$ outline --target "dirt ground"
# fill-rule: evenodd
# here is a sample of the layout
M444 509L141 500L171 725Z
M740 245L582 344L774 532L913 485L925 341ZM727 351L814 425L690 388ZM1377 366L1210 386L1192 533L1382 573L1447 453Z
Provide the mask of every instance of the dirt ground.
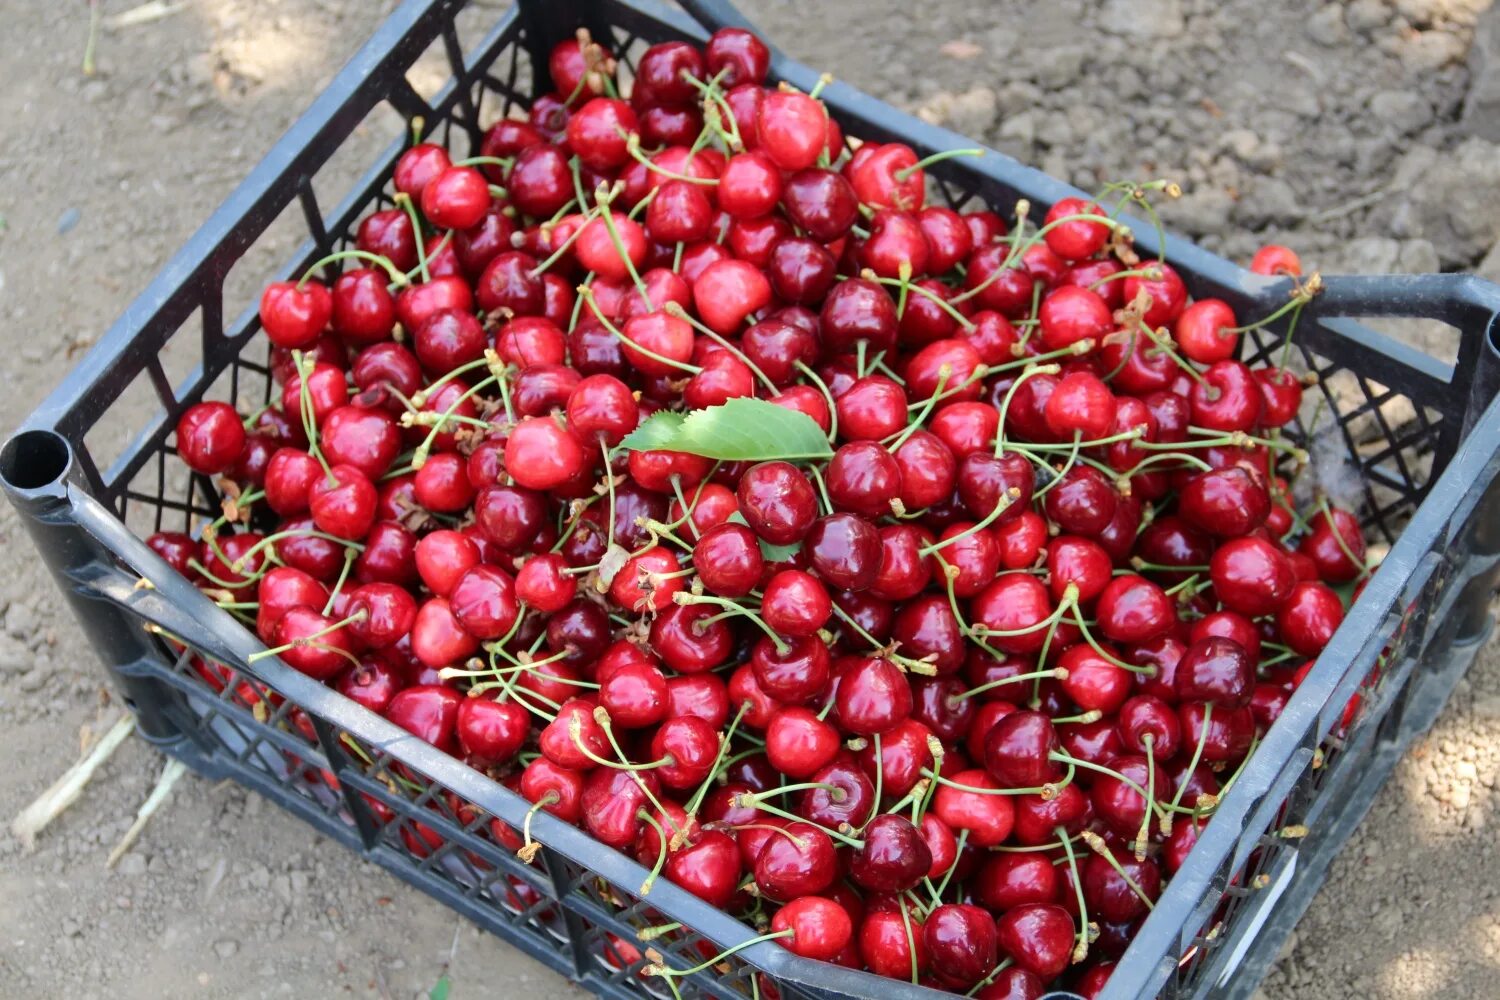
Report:
M1174 225L1240 260L1270 238L1289 243L1326 272L1480 268L1500 233L1500 121L1482 111L1463 115L1465 96L1495 86L1488 48L1500 30L1473 31L1490 0L1357 0L1319 5L1286 0L988 0L865 0L841 17L837 5L743 0L746 11L802 59L1085 186L1120 177L1173 176L1190 191L1169 213ZM108 1L95 78L80 75L86 4L1 0L0 123L0 429L16 424L274 142L392 5L361 0L181 0L153 6L168 16L135 25L112 23L134 0ZM189 776L114 871L104 861L158 777L163 759L131 741L31 854L0 833L0 997L425 996L450 960L454 995L579 996L575 988L244 791ZM1495 996L1500 965L1500 865L1491 828L1500 815L1493 789L1500 755L1500 649L1487 650L1429 738L1399 767L1262 990L1271 998ZM0 521L9 570L0 581L0 826L77 757L81 727L99 723L101 674L5 506ZM1439 354L1452 346L1427 329L1421 342Z

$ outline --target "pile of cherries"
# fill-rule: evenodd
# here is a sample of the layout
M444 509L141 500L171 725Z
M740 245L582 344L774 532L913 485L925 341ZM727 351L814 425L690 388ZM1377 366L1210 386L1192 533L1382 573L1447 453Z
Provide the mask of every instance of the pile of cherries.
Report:
M224 515L196 535L157 533L150 546L256 631L275 655L639 861L660 876L753 924L793 953L980 997L1036 997L1053 985L1093 996L1335 627L1368 568L1357 518L1323 500L1299 513L1288 486L1308 457L1278 430L1298 413L1304 384L1281 364L1253 368L1236 359L1245 330L1224 301L1190 298L1170 264L1138 258L1119 213L1175 192L1167 183L1121 184L1052 205L1040 220L928 205L925 173L926 161L902 143L847 144L816 95L766 84L769 52L752 34L725 28L700 49L678 41L651 46L638 61L629 98L618 96L615 58L583 33L551 52L552 93L490 128L471 159L421 141L398 159L392 204L363 220L351 248L265 290L260 310L278 393L252 415L212 400L189 407L176 428L177 454L223 492ZM712 421L734 399L789 410L818 453L791 454L770 420ZM685 931L664 923L615 948L670 985L686 971L653 950ZM1319 290L1287 248L1265 247L1252 269L1291 276L1290 318ZM674 438L672 412L704 412L710 436ZM525 829L493 824L494 836L529 860L537 848ZM224 669L198 660L206 681L223 687ZM419 823L418 854L442 842Z

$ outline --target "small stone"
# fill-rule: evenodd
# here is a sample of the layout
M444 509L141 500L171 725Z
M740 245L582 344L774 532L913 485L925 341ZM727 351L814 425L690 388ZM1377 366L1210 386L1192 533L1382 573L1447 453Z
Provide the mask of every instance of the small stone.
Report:
M11 604L5 615L5 632L14 638L24 640L29 639L38 627L36 613L30 605L17 601Z
M1457 783L1449 787L1448 801L1454 809L1461 812L1467 810L1471 800L1471 787L1467 784Z
M1472 783L1478 780L1477 766L1473 762L1466 760L1462 760L1457 763L1454 768L1455 776L1461 781Z
M1040 85L1049 90L1061 90L1079 78L1089 57L1087 50L1079 46L1070 46L1047 51L1045 59L1037 69L1035 76Z
M1384 0L1355 0L1345 9L1345 22L1352 31L1367 32L1384 25L1390 20L1391 13Z
M1264 177L1256 180L1235 205L1233 212L1235 220L1241 224L1252 228L1288 224L1300 218L1303 214L1294 190L1285 180L1273 177Z
M0 636L0 674L9 674L18 675L26 672L33 664L32 656L25 646L11 639L8 635Z
M1234 202L1227 192L1217 189L1191 190L1181 198L1161 204L1162 215L1170 224L1195 236L1204 236L1221 232L1228 227Z
M1500 140L1500 8L1492 7L1481 15L1476 26L1469 54L1470 85L1464 101L1461 124L1469 134L1492 140Z
M1429 73L1459 61L1464 57L1466 48L1463 42L1457 35L1441 30L1433 30L1419 33L1404 41L1399 51L1399 58L1407 72L1413 74Z
M994 126L998 113L998 105L994 90L987 86L979 85L954 97L947 115L947 123L951 129L967 136L979 136L985 134Z
M57 225L57 231L59 235L65 235L76 227L81 218L81 213L79 209L75 207L70 207L63 212L59 218Z
M1306 34L1314 41L1329 48L1345 40L1346 34L1342 8L1337 3L1330 3L1323 6L1309 17L1305 23Z
M1399 133L1406 134L1417 131L1432 120L1433 112L1431 106L1418 94L1408 91L1387 90L1377 93L1369 101L1370 111L1376 118L1396 128Z
M1119 36L1142 39L1159 38L1174 38L1181 35L1185 29L1185 21L1180 0L1106 0L1099 12L1099 22L1104 31Z
M1442 266L1435 247L1426 239L1413 239L1401 243L1398 265L1401 272L1415 274L1438 272Z
M227 939L223 939L216 941L213 945L213 949L220 959L227 959L232 957L237 953L239 946L236 941Z
M145 857L134 851L125 854L120 860L116 869L123 875L130 877L138 876L144 874L147 869L147 861Z

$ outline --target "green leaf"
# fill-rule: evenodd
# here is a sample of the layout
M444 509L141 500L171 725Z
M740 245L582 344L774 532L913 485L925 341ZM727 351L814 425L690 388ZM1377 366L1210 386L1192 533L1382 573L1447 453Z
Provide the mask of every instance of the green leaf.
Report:
M759 547L765 559L771 562L784 562L790 560L801 547L801 543L794 543L787 545L775 545L764 540L758 538Z
M687 415L677 411L661 410L652 415L622 440L621 445L627 449L635 451L674 450L673 444Z
M783 562L789 560L801 547L801 543L794 543L787 545L776 545L757 537L758 544L764 558L773 562ZM726 518L727 522L748 526L748 522L737 509Z
M833 455L824 433L814 420L804 413L751 397L737 397L720 405L685 413L658 412L624 439L622 445L633 450L672 450L724 461L802 460L827 458Z
M448 1000L451 984L449 977L445 974L439 979L435 985L429 992L429 1000Z

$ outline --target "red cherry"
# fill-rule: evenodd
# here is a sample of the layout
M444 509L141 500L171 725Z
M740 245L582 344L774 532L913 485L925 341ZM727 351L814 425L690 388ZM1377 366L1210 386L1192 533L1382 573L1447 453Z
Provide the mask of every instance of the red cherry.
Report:
M1238 350L1239 335L1233 331L1236 321L1232 309L1222 300L1210 298L1196 301L1186 307L1176 322L1174 336L1183 354L1190 360L1206 365L1233 358Z
M1109 239L1110 229L1102 222L1084 219L1059 220L1078 215L1104 216L1106 212L1098 205L1080 198L1071 197L1061 199L1052 205L1045 216L1044 225L1052 226L1044 236L1047 246L1060 257L1069 260L1083 260L1101 251Z
M1279 245L1271 244L1260 248L1255 254L1250 265L1250 270L1257 274L1276 276L1286 275L1301 276L1302 268L1298 255L1292 249Z
M260 320L268 338L276 346L288 349L305 349L313 345L327 326L333 314L333 297L327 287L315 281L300 283L286 281L269 284L260 299Z
M216 401L205 401L190 406L178 420L176 431L177 450L180 457L193 471L212 476L224 472L240 457L247 443L247 435L239 414L227 403Z
M763 308L770 302L771 292L770 283L760 270L747 262L729 259L710 263L693 283L694 307L706 325L720 334L732 334L749 315Z
M1251 617L1274 613L1289 595L1296 581L1290 561L1281 549L1263 538L1252 536L1228 540L1215 551L1209 564L1215 595L1229 609Z
M760 103L755 122L758 146L783 170L794 171L813 166L827 145L829 120L823 105L816 99L794 91L775 91L766 94Z
M1095 375L1084 371L1072 371L1063 376L1048 399L1044 411L1047 426L1057 437L1070 440L1076 433L1083 440L1102 438L1109 434L1115 420L1116 400L1108 386Z
M998 950L1014 959L1019 966L1033 973L1044 982L1051 982L1068 966L1076 932L1073 919L1063 907L1053 904L1030 904L1014 908L996 919Z
M433 225L444 229L465 230L478 224L484 217L490 205L490 194L487 179L477 168L466 166L451 166L434 176L423 188L420 198L422 212Z
M934 973L940 982L955 989L967 989L988 975L996 963L997 941L995 921L985 910L969 904L945 904L932 909L925 923L924 934Z
M1009 797L991 793L1002 787L983 770L973 769L958 772L950 776L953 783L940 785L933 799L933 811L954 831L968 830L967 842L974 847L982 848L998 846L1009 836L1014 824L1014 807Z
M1344 606L1337 593L1322 582L1302 582L1296 584L1276 614L1276 623L1284 642L1300 655L1306 657L1316 657L1327 644L1344 617Z
M723 27L714 32L704 48L704 59L708 76L720 78L721 87L732 88L745 84L761 84L769 71L770 53L764 42L749 30L732 27Z
M1095 292L1075 286L1062 286L1044 297L1039 314L1041 340L1045 350L1054 351L1084 340L1091 340L1097 343L1113 328L1112 312L1102 298Z
M791 931L791 935L780 939L783 946L797 955L826 961L831 960L848 946L853 936L853 924L846 910L834 901L818 896L803 896L794 900L776 912L771 921L773 933Z
M406 194L419 203L427 185L452 165L447 149L431 143L420 143L409 148L400 156L394 169L393 184L398 191Z
M459 745L466 757L487 767L493 767L512 760L524 744L530 729L530 713L515 702L501 702L482 697L471 697L462 700L458 707L455 722L455 730Z

